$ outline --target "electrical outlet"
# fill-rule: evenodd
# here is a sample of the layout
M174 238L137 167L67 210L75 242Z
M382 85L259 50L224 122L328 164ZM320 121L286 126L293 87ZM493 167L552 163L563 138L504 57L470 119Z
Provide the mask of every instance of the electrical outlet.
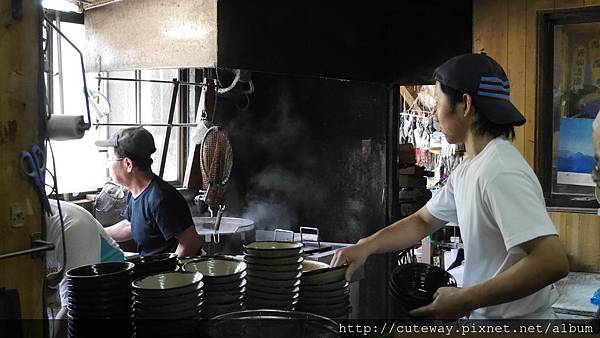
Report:
M11 220L11 226L16 228L21 227L25 225L25 209L23 205L21 204L14 204L10 206Z

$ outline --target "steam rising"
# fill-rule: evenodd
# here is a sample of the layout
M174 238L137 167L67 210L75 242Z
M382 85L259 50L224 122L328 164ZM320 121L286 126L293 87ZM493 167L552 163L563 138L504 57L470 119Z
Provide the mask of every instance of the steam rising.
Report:
M268 167L251 181L253 188L247 196L249 201L242 217L254 220L256 224L260 224L266 230L271 230L277 228L292 230L294 226L298 225L299 217L298 211L301 206L308 207L316 203L321 203L325 197L323 190L315 185L310 178L297 175L290 171L278 166Z
M253 220L259 229L271 230L276 228L287 229L294 229L298 224L300 217L299 212L324 199L324 193L321 187L317 187L310 175L316 162L311 150L309 128L300 118L291 113L292 92L283 89L267 119L261 123L259 130L248 130L248 123L238 120L236 124L244 128L247 139L252 141L253 151L264 155L259 161L268 165L251 179L248 192L244 198L247 202L241 217Z

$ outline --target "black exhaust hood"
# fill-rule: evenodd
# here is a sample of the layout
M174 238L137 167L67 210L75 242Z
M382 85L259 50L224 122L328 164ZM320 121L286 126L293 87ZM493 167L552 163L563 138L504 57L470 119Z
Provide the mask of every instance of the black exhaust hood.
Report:
M269 73L323 77L365 81L408 84L429 83L435 67L452 56L472 51L472 1L462 0L449 1L445 0L402 1L394 0L361 1L323 0L284 1L277 0L218 0L218 66L226 68L238 68Z

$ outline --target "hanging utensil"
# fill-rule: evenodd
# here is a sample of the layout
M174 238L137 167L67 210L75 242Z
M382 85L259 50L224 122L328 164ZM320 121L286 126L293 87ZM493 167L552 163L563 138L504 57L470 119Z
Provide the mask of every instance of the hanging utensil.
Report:
M215 223L214 227L213 240L216 244L220 242L220 233L219 233L221 221L222 221L222 217L225 207L225 205L220 205L218 209Z
M207 131L212 127L213 127L213 123L207 119L207 115L208 116L206 107L207 103L207 97L209 88L214 92L216 87L208 85L208 78L203 81L207 85L202 86L198 109L196 113L197 119L196 121L197 125L193 130L192 141L196 144L201 144ZM214 110L212 113L214 114ZM211 93L213 95L215 94Z
M217 86L215 79L204 78L195 119L196 126L190 130L191 138L193 143L190 149L188 156L183 183L184 187L194 189L198 191L202 189L202 175L200 165L200 147L205 135L209 128L213 126L212 122L208 118L208 112L214 116L217 100L216 96ZM196 205L200 206L197 202Z
M226 133L221 127L216 126L212 126L206 132L202 140L200 152L200 162L202 174L203 186L205 192L202 199L209 207L212 217L215 210L217 211L215 226L215 234L214 239L218 244L218 233L219 225L225 206L224 196L225 192L225 185L229 179L231 173L233 162L233 157L231 145Z
M213 126L206 133L202 141L201 148L200 161L203 180L203 189L206 191L202 200L214 210L223 203L224 186L229 179L233 163L233 157L231 145L226 133L221 127Z

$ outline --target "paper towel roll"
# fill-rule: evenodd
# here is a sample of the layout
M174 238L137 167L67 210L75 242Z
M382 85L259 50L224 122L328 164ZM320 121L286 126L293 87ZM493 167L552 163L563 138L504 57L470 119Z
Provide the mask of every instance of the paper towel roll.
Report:
M83 116L64 115L51 115L49 120L47 122L47 134L50 139L60 141L78 139L82 138L84 136L85 128L85 124Z

